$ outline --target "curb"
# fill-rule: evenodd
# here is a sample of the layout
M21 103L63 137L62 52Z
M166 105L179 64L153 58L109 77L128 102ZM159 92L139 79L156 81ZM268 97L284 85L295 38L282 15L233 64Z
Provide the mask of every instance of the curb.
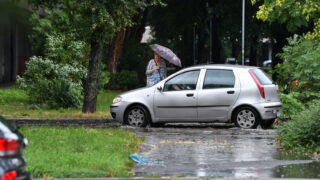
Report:
M55 118L49 119L43 119L23 118L9 118L11 119L7 119L11 124L17 126L15 127L26 126L75 126L94 127L117 127L121 126L121 123L112 119L103 118L101 119L70 119L53 119Z

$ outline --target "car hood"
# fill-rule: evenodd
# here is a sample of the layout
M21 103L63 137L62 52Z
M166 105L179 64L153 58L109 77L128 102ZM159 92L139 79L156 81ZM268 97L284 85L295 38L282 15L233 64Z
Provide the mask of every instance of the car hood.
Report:
M123 98L129 98L133 97L137 95L149 94L154 92L155 88L155 86L151 86L153 87L145 87L136 89L126 92L123 93L118 96L121 96Z

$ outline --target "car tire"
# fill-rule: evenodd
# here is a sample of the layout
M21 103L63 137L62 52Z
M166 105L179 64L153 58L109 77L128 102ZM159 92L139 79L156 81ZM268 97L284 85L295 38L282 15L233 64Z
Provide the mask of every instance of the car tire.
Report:
M271 128L273 124L275 121L275 119L270 119L272 120L262 120L260 124L263 129L267 129Z
M136 105L129 107L126 111L124 118L124 120L125 124L136 127L145 127L149 124L150 120L150 116L149 113L146 108L140 105Z
M235 110L232 116L232 119L236 126L241 128L248 129L255 129L258 125L260 123L261 119L259 115L256 110L250 107L242 107Z

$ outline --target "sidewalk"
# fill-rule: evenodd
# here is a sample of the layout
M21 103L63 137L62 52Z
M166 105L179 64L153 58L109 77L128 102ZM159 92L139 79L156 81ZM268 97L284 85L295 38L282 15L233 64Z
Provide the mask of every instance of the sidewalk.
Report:
M76 126L97 127L118 127L122 124L112 119L104 118L100 119L98 118L94 119L90 118L69 118L71 119L65 118L56 118L58 119L48 118L39 119L33 118L11 118L7 119L9 122L17 127L24 126L40 126L44 125L51 126Z

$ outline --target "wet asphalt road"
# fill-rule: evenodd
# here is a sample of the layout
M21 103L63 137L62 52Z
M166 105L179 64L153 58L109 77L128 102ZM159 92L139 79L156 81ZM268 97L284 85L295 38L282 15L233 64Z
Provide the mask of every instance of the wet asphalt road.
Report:
M253 130L249 129L246 130L233 127L233 125L223 124L199 124L194 124L190 125L171 125L161 128L137 128L131 129L142 137L146 137L146 141L141 147L139 154L143 157L150 158L154 160L159 160L152 163L137 165L135 169L136 176L141 177L176 176L189 177L225 177L246 178L250 177L259 178L320 178L320 162L293 154L283 153L279 152L274 130L269 130L257 129Z

